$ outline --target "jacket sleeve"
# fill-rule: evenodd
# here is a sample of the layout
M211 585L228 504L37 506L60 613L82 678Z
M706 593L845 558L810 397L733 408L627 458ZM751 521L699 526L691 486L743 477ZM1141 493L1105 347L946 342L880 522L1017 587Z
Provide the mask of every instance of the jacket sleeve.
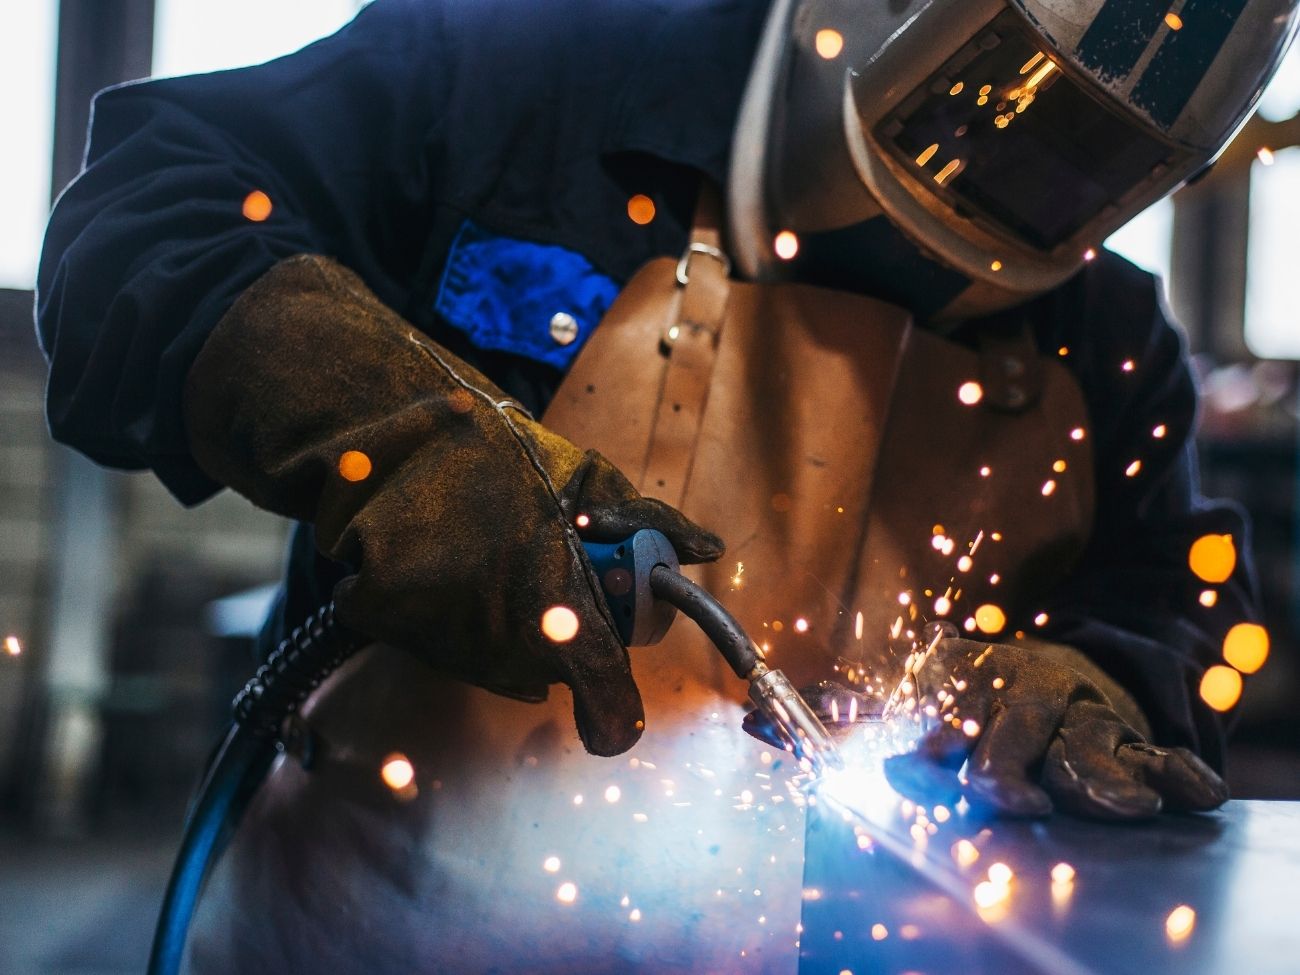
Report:
M179 405L188 368L210 330L242 290L280 259L302 252L329 253L357 271L388 302L399 305L423 248L431 199L431 142L436 137L439 72L432 53L437 31L435 5L408 0L379 0L339 32L293 54L252 68L123 85L96 96L83 171L56 203L47 231L38 276L37 327L50 367L46 412L55 438L110 466L153 469L180 501L197 504L219 488L197 469L189 454ZM257 190L270 199L271 211L262 221L245 216L245 200Z
M1224 762L1224 718L1200 700L1199 683L1206 668L1222 661L1222 639L1234 624L1259 619L1246 516L1236 505L1201 497L1194 440L1197 394L1183 336L1169 321L1157 280L1112 255L1104 255L1059 297L1052 348L1067 346L1066 360L1083 386L1090 413L1097 500L1094 530L1089 547L1067 583L1053 595L1043 636L1082 650L1134 694L1150 721L1157 743L1190 747L1218 769ZM1213 584L1197 579L1188 562L1192 543L1206 534L1231 535L1237 552L1235 569L1225 583ZM1208 589L1215 593L1212 606L1204 606L1199 598Z

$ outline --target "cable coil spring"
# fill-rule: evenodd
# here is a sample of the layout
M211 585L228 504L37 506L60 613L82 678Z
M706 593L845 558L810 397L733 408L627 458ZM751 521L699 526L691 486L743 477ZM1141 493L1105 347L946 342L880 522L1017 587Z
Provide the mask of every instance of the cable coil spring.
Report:
M281 642L233 700L234 722L265 741L277 738L285 718L294 713L323 680L355 652L364 641L336 621L334 603L330 602L310 616Z

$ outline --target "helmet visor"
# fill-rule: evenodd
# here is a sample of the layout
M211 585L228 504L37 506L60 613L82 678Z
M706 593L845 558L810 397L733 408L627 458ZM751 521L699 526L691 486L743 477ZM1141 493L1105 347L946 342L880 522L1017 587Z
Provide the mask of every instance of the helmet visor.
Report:
M1015 15L1007 11L904 99L875 126L874 138L920 183L957 210L1040 250L1049 251L1076 235L1093 219L1166 172L1180 150L1109 107L1065 73Z

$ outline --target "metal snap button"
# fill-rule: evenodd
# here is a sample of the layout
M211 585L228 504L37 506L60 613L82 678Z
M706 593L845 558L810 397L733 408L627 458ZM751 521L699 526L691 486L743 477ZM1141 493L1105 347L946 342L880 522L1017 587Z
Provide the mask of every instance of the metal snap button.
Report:
M557 312L551 319L549 325L550 334L555 343L561 346L567 346L573 343L578 337L578 324L574 316L566 312Z

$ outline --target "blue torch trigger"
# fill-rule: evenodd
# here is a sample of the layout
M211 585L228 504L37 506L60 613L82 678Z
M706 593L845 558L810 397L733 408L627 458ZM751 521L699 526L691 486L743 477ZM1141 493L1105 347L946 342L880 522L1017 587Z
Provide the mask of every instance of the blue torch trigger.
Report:
M622 641L627 646L644 646L656 644L663 638L675 618L676 610L671 604L655 598L650 585L650 573L658 566L664 566L674 573L680 570L678 557L667 537L654 529L643 529L617 543L583 542L584 548L594 570Z
M643 529L624 541L610 544L583 542L625 646L645 646L661 641L679 609L697 624L737 676L748 682L750 700L777 732L786 747L817 770L843 766L837 747L818 716L781 671L770 669L763 660L762 652L727 609L709 592L680 573L679 559L667 538L657 530Z

